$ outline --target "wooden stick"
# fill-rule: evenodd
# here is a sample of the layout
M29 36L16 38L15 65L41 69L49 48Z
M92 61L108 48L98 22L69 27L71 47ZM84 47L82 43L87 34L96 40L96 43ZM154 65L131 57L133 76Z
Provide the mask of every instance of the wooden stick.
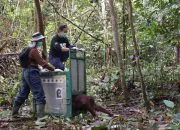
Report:
M20 54L18 53L3 53L5 54L0 54L0 57L7 56L18 56Z

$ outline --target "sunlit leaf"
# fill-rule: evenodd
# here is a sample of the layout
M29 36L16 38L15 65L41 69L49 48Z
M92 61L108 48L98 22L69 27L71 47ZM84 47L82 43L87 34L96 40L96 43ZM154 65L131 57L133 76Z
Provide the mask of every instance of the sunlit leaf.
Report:
M179 113L175 114L175 115L174 119L179 122L180 122L180 113Z
M0 75L0 81L1 83L4 79L4 77Z
M173 125L171 127L172 130L179 130L179 128L177 126Z
M11 111L9 110L5 110L0 112L0 117L3 118L8 117L8 115L9 115Z
M164 103L167 107L174 108L175 104L171 101L167 100L163 100Z

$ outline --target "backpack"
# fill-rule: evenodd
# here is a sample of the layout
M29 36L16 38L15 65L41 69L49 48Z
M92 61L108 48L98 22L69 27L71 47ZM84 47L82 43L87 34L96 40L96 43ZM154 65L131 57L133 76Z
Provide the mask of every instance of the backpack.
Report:
M22 68L28 68L28 67L29 53L31 49L30 47L26 47L23 49L22 50L19 54L19 58L20 64Z

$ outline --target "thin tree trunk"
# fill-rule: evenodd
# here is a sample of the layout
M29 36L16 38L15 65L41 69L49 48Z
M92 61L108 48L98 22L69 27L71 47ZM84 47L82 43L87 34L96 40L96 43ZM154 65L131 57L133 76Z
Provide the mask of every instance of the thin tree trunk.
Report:
M143 95L143 99L146 107L148 110L150 107L149 103L146 93L146 89L142 73L140 63L139 55L139 51L138 46L136 40L135 31L133 23L133 19L131 18L133 18L132 13L132 5L131 0L128 0L129 16L129 21L131 29L133 43L135 52L135 57L137 65L137 67L139 74L141 82L141 86Z
M103 22L103 27L104 35L103 35L105 43L107 41L108 41L107 27L106 20L106 0L101 0L100 4L101 2L101 10L100 17ZM103 74L101 78L101 80L104 80L105 77L110 75L108 75L109 65L108 66L109 62L109 46L110 46L108 42L107 44L103 44L104 52L104 63L105 69ZM109 80L110 82L110 79Z
M123 8L122 9L123 16L122 16L122 23L123 23L122 44L123 44L123 59L124 59L124 61L125 61L126 58L126 18L125 18L125 0L123 0ZM126 63L124 62L124 63ZM124 65L126 65L124 64Z
M37 12L38 11L34 10L34 31L37 32L38 32L38 25Z
M20 0L20 8L21 12L24 7L24 0Z
M103 23L104 37L104 41L106 42L107 41L106 37L107 39L107 32L106 19L105 21L106 17L106 1L105 0L101 0L100 4L101 2L101 11L100 16L101 14L100 18L101 16ZM107 46L109 46L104 44L104 51L105 49L104 54L104 64L107 68Z
M124 94L124 98L127 103L127 98L128 98L126 86L125 79L124 71L124 67L122 58L121 47L119 44L119 36L118 32L117 19L117 15L115 11L115 8L113 4L113 0L109 0L109 5L111 14L112 30L114 34L114 47L115 47L118 60L119 69L120 73L121 83L121 87L123 88Z
M42 15L43 21L43 29L45 33L45 29L47 29L45 27L47 26L45 26L47 21L46 18L46 16L44 15Z
M175 53L176 64L178 65L180 61L180 45L176 45L175 49L174 47Z
M39 26L39 32L43 34L44 36L44 27L43 22L41 9L40 2L39 0L34 0L37 13ZM45 40L44 39L43 50L43 58L46 59L47 59L47 53Z

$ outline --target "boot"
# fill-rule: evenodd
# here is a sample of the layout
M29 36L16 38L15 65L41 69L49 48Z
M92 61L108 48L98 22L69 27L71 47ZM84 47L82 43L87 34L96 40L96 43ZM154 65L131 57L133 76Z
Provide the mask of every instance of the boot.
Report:
M37 119L44 117L45 113L45 104L38 104L36 105L37 115Z
M14 104L12 110L11 117L13 118L17 118L18 116L18 112L21 106L22 105L18 105Z
M45 104L38 104L36 105L37 115L37 119L35 123L38 127L40 124L42 128L43 127L46 125L47 120L45 120L49 117L47 116L45 116Z
M36 119L37 109L36 105L36 101L37 100L33 99L33 102L32 107L33 105L32 110L33 114L32 118L35 119Z

